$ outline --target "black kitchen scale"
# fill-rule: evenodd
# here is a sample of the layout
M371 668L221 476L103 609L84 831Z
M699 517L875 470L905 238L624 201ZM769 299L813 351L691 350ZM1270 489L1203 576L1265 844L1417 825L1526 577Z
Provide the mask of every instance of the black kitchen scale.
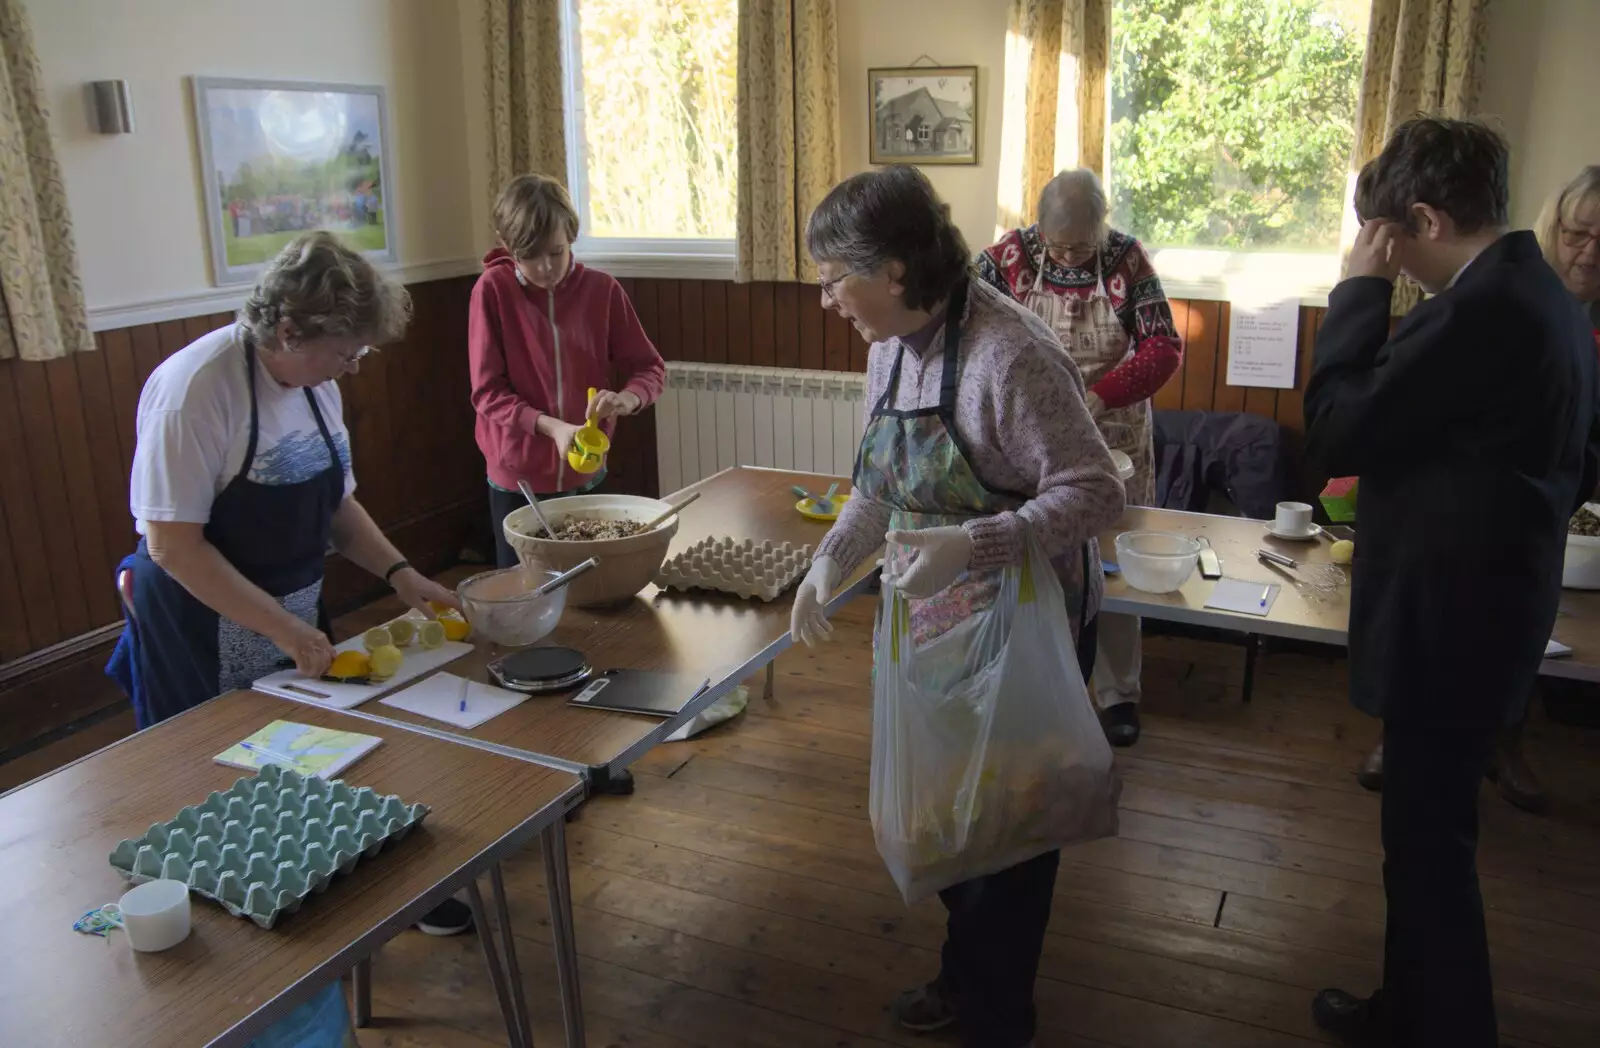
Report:
M530 694L546 694L569 690L589 680L594 671L583 654L573 649L561 647L533 647L509 654L489 663L488 671L503 688Z

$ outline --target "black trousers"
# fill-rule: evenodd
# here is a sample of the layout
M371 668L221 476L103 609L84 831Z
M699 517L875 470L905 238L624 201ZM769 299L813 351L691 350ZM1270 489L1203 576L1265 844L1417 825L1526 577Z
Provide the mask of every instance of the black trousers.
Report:
M527 504L521 493L504 491L493 484L489 484L489 497L491 527L495 548L497 568L515 567L519 562L519 558L506 539L503 527L504 520L511 512ZM540 500L592 493L599 487L605 476L603 471L582 487L569 491L557 493L536 493Z
M1495 728L1436 728L1386 721L1384 728L1384 787L1382 795L1382 832L1387 916L1381 1012L1400 1044L1412 1048L1495 1048L1498 1044L1485 920L1476 867L1479 786L1497 733Z
M1022 1048L1034 1039L1036 1024L1033 991L1060 858L1057 849L994 874L958 884L938 893L948 912L946 941L943 947L938 982L942 993L954 1002L965 1048ZM1097 622L1090 620L1079 631L1078 658L1085 683L1092 676L1096 647Z

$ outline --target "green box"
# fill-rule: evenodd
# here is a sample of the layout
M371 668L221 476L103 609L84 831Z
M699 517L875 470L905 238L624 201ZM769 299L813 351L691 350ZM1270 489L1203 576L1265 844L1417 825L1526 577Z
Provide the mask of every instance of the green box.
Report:
M1356 516L1358 478L1350 477L1330 480L1321 494L1320 501L1331 522L1338 524L1349 524L1355 522Z

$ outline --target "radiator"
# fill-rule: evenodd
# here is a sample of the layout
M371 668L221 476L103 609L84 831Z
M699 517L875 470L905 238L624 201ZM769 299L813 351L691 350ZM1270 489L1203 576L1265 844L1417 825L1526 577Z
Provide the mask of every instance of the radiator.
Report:
M729 467L756 466L847 476L852 472L862 433L865 375L850 373L671 362L667 366L666 387L656 406L659 491L668 494Z

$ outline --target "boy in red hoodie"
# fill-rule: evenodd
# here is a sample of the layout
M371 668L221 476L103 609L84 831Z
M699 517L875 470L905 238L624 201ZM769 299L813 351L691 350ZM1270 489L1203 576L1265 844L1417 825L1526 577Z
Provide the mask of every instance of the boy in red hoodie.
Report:
M618 416L636 413L656 400L664 386L665 365L641 325L624 290L612 276L576 263L570 249L579 232L579 218L568 194L558 182L537 174L515 178L501 193L492 215L500 247L489 252L471 298L468 335L476 440L486 459L498 565L505 568L518 562L502 531L505 516L525 503L516 486L524 479L541 498L588 493L603 483L605 470L587 476L570 468L565 455L578 428L592 416L610 436ZM599 391L591 401L586 394L591 387Z

